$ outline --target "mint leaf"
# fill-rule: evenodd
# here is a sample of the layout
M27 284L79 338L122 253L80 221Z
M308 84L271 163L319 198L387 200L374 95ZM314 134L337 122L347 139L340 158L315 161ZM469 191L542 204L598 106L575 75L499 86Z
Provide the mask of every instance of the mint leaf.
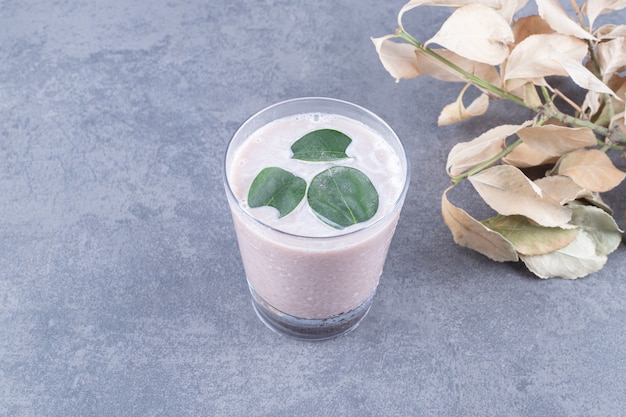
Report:
M275 167L269 167L262 170L254 179L250 187L247 198L249 207L253 208L265 206L269 206L275 208L279 211L279 217L284 217L296 208L305 195L306 191L306 181L281 168Z
M306 161L331 161L348 158L345 152L352 140L345 134L336 130L330 129L319 129L311 132L303 136L291 145L294 159Z
M355 168L336 166L327 169L316 175L311 181L307 195L308 203L317 217L330 226L338 229L342 229L351 225L366 221L372 218L378 210L379 198L377 191L367 176Z

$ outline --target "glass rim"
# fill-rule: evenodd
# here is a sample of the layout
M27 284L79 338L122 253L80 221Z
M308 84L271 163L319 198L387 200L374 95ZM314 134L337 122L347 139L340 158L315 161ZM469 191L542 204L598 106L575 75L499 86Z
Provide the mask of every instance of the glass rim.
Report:
M244 214L247 218L263 228L282 235L304 240L309 240L322 241L340 239L373 228L389 218L390 215L398 210L402 205L408 190L410 179L410 162L406 153L406 149L403 142L387 122L375 113L366 108L352 102L335 98L316 96L307 96L280 101L264 107L247 117L239 126L228 141L224 154L222 164L222 178L227 194L227 198L232 199L235 203L238 210ZM328 236L308 236L284 231L276 228L256 218L248 211L241 206L237 197L234 193L228 180L228 174L227 159L233 143L243 129L256 118L266 112L270 111L275 108L298 102L305 102L308 101L316 101L333 103L352 108L363 113L372 118L388 130L397 141L403 154L398 156L404 160L406 166L403 186L398 196L389 211L373 222L359 228L344 233ZM366 125L370 128L373 126Z

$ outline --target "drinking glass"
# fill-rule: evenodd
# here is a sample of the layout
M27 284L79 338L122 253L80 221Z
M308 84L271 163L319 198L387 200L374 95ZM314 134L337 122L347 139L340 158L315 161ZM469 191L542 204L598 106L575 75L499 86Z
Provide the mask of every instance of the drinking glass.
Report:
M402 143L391 127L371 111L352 103L336 99L320 97L306 97L281 102L263 109L246 120L233 135L225 154L223 169L224 184L254 310L264 324L277 333L303 339L316 340L332 338L355 328L370 310L409 184L409 163ZM282 118L303 114L325 114L338 115L357 121L383 138L398 156L403 174L403 184L388 211L375 221L355 230L333 236L310 236L284 232L255 218L240 196L236 196L230 181L237 150L254 132L271 122Z

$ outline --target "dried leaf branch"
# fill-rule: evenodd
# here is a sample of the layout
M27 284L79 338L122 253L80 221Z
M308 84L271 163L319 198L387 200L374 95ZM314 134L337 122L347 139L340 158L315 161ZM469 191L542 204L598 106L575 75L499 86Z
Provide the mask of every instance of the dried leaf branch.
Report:
M580 5L574 0L569 3L573 16L556 0L535 0L539 14L516 19L516 13L526 5L527 0L411 0L398 12L398 30L394 34L372 39L382 64L397 81L427 75L442 81L464 83L456 101L444 107L437 122L442 126L485 114L492 100L507 100L535 112L535 117L523 124L498 126L471 140L455 145L449 153L446 169L453 185L444 192L442 199L442 215L456 242L497 261L523 261L534 274L541 278L558 277L572 279L588 275L602 268L609 254L619 246L622 234L612 216L612 212L599 195L614 188L624 180L626 173L616 168L606 151L626 152L625 102L626 98L626 25L606 24L595 29L594 24L598 16L626 8L625 0L590 0ZM405 13L426 5L449 7L453 12L431 39L421 42L403 28ZM455 186L467 178L483 201L496 212L492 218L479 221L449 201L448 195ZM587 92L581 103L550 86L550 77L565 77ZM482 94L466 108L462 99L469 86L475 86ZM544 177L533 180L526 175L525 168L546 166ZM566 104L568 111L557 106L557 98Z

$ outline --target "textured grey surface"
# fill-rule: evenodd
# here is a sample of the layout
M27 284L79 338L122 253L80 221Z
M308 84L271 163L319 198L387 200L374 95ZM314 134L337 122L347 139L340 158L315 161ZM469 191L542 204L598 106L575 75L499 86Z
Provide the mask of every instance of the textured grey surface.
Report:
M419 79L396 84L380 65L369 37L391 33L402 1L150 1L69 1L22 0L0 2L0 416L626 416L626 315L625 248L617 249L602 272L578 281L536 279L519 264L497 264L455 245L439 214L439 199L448 182L444 169L447 152L456 141L470 139L493 125L530 115L505 103L492 107L487 117L442 129L435 124L440 107L455 99L459 86ZM330 96L356 102L378 113L392 125L408 146L413 181L372 312L354 333L327 342L307 343L276 336L262 325L252 311L221 180L221 158L229 137L244 119L259 108L284 99L311 95ZM411 15L413 34L422 39L432 34L446 14L440 8ZM624 185L606 196L624 229Z

